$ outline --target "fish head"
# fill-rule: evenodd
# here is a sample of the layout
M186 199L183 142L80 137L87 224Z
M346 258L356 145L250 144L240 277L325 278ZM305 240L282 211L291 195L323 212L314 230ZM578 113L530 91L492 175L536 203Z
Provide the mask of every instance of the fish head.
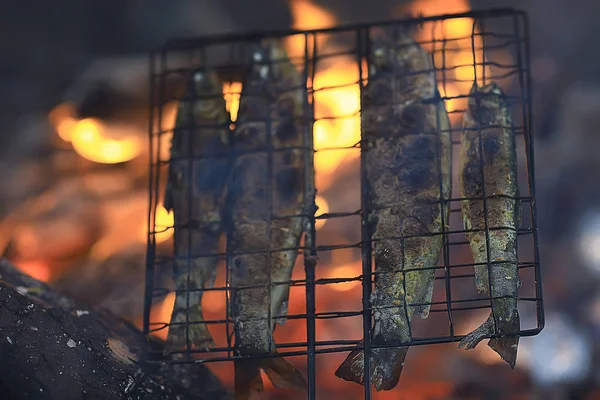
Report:
M213 121L216 119L224 119L225 109L225 102L222 91L222 85L217 75L214 71L202 68L194 72L188 84L184 98L179 107L179 114L185 117L185 114L191 111L197 123L201 123L204 121Z
M424 49L407 33L403 32L399 32L395 39L395 45L396 49L394 62L396 66L398 87L397 91L400 95L399 103L408 103L421 100L429 100L436 97L437 90L435 76L435 70L432 63L431 55Z
M497 110L506 109L504 94L499 86L493 82L483 86L479 86L475 81L470 91L468 105L470 114L482 125L496 124L495 118L500 115Z
M394 60L394 49L393 42L387 31L383 30L374 31L373 36L371 39L369 55L370 57L370 61L369 74L373 76L386 71L392 71L394 67L393 58Z
M372 40L370 53L371 61L369 71L371 78L377 77L380 73L389 78L394 78L394 87L395 101L402 105L422 100L428 100L434 98L436 93L435 72L432 65L430 54L423 49L412 37L409 28L396 27L374 32Z

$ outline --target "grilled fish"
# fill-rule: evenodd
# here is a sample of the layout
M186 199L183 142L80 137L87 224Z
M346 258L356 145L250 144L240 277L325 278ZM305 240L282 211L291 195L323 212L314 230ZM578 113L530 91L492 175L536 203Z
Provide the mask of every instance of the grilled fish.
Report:
M314 173L312 169L312 151L300 147L308 145L303 141L312 131L312 120L307 112L306 92L302 76L289 60L280 41L264 41L256 47L250 72L243 85L234 138L234 165L228 189L232 218L229 244L232 253L231 268L232 303L237 353L242 356L269 355L273 357L252 360L242 359L235 361L235 387L237 399L247 399L264 389L259 369L264 370L275 387L305 390L306 383L301 373L284 359L273 355L277 353L272 334L277 322L284 322L275 316L286 316L290 284L276 284L290 281L302 235L308 222L305 215L314 209ZM288 249L269 253L269 250Z
M167 210L173 210L175 223L174 244L174 276L176 296L170 327L164 350L165 354L186 348L188 341L195 347L203 349L213 347L214 343L203 317L201 301L202 289L211 288L214 284L217 266L217 257L200 255L217 254L219 237L224 229L221 215L225 184L228 176L229 162L227 155L231 133L229 129L230 120L221 91L221 83L214 72L201 70L193 74L187 89L187 96L194 100L181 102L178 109L171 149L171 159L164 205Z
M394 37L388 34L373 38L369 81L363 93L362 108L362 135L367 144L364 152L369 199L369 228L374 243L375 287L370 300L374 311L373 344L380 345L396 342L408 343L411 339L410 320L416 314L427 319L433 290L435 267L442 248L442 231L448 225L449 209L442 201L451 195L451 146L448 116L437 90L436 81L429 54L410 38L407 33L397 32ZM408 346L374 349L370 361L372 382L377 390L391 390L398 384ZM335 373L338 377L364 385L364 353L358 350L352 352Z
M520 223L519 208L516 198L518 194L516 156L516 145L510 115L501 90L495 83L480 87L475 83L470 94L469 106L464 118L464 128L461 141L460 178L461 196L470 199L462 202L463 223L466 230L480 230L475 232L468 232L467 236L475 262L475 268L476 286L478 293L490 295L491 287L492 313L484 323L460 342L459 346L471 350L483 339L497 333L504 336L490 339L488 345L513 367L516 361L520 324L517 306L517 294L520 284L517 261L517 228ZM486 196L487 224L489 235L489 250L486 245L486 215L482 199Z

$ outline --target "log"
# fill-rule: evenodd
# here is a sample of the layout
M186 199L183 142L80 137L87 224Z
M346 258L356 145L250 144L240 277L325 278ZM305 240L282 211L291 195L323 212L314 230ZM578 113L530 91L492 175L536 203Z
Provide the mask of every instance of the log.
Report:
M5 260L0 260L0 360L0 398L5 399L42 399L46 400L91 399L224 399L229 397L215 377L205 366L197 364L191 365L170 366L165 363L147 364L144 356L148 341L142 333L130 324L107 313L85 308L40 282L20 272Z

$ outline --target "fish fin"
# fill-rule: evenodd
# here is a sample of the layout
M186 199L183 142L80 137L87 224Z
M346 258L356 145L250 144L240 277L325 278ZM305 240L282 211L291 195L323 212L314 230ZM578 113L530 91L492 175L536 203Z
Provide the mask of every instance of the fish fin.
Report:
M488 338L493 334L494 330L494 324L493 317L491 314L486 321L476 329L470 333L460 341L458 347L468 350L475 348L482 340Z
M517 354L519 337L517 336L505 336L503 337L495 338L491 338L488 343L488 346L493 350L500 355L501 358L509 364L511 368L514 368L516 363Z
M236 400L249 400L256 396L259 393L263 392L264 388L260 372L259 362L262 360L234 360L235 378L235 396Z
M457 347L467 350L475 348L479 342L486 338L490 338L488 345L494 351L514 369L516 362L519 338L518 335L520 322L518 316L510 323L502 327L501 332L514 332L514 334L509 336L503 336L494 338L490 337L495 333L493 315L490 314L487 320L480 326L464 338L463 338Z
M177 323L177 325L170 326L169 330L163 351L164 356L168 355L174 351L183 350L187 348L187 340L188 338L193 348L202 349L207 349L215 347L214 341L206 323L196 323L196 321L202 321L202 311L199 305L195 307L190 307L189 314L189 325L185 324L186 320L186 313L185 309L175 309L172 314L171 323Z
M287 315L288 311L288 302L287 300L282 302L278 311L278 315L281 316ZM287 317L278 317L280 318L275 318L275 322L279 325L283 325L287 322Z
M272 358L260 360L260 366L265 372L274 387L281 389L292 389L305 393L307 384L305 379L301 373L290 363L281 357L276 358Z
M280 357L273 358L237 360L234 362L235 366L235 384L236 400L241 400L252 399L254 395L263 391L264 387L260 373L261 368L265 373L275 388L282 389L292 389L301 392L306 392L307 383L302 375L292 364Z
M370 363L371 367L371 382L377 391L384 390L391 390L396 387L399 381L408 349L409 347L389 348L381 348L373 350ZM353 350L336 371L335 375L342 379L364 385L364 353L360 350Z

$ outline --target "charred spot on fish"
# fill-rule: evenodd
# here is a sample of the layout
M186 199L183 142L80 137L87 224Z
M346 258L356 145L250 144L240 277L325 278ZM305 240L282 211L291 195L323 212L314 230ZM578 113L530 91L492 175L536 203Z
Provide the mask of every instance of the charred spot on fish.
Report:
M198 163L196 170L196 186L199 191L208 191L218 189L224 181L227 171L227 163L224 161L214 161L210 162L206 162Z
M363 106L388 105L392 97L392 89L390 81L381 79L383 80L377 80L369 84L368 92L362 98L367 101L365 105L363 102Z
M275 177L275 187L278 192L286 198L294 197L302 188L302 175L301 171L295 168L287 168L279 171Z
M284 142L293 139L297 137L297 132L296 127L292 120L283 120L279 125L276 130L275 134L278 140Z
M485 135L482 139L482 144L484 155L484 162L491 163L498 154L500 150L500 146L498 142L497 137L493 135Z
M414 134L418 134L423 132L425 128L426 111L423 105L414 103L404 107L400 120L400 124L407 129L407 133Z
M284 98L279 101L277 111L279 118L284 119L292 118L294 113L294 104L295 104L293 100L289 98Z
M401 178L402 182L406 185L406 189L411 191L420 189L429 183L431 179L432 175L432 171L431 167L427 162L423 161L417 161L401 171Z
M436 139L432 136L414 136L410 141L405 148L405 154L409 155L411 159L417 161L421 161L424 163L428 163L436 160Z
M285 165L293 165L296 160L296 154L292 151L287 151L283 153L283 161Z
M480 163L476 160L472 160L467 163L464 168L462 173L463 177L463 184L465 192L468 197L477 197L482 195L481 190L481 181L482 177L481 172L482 172Z

